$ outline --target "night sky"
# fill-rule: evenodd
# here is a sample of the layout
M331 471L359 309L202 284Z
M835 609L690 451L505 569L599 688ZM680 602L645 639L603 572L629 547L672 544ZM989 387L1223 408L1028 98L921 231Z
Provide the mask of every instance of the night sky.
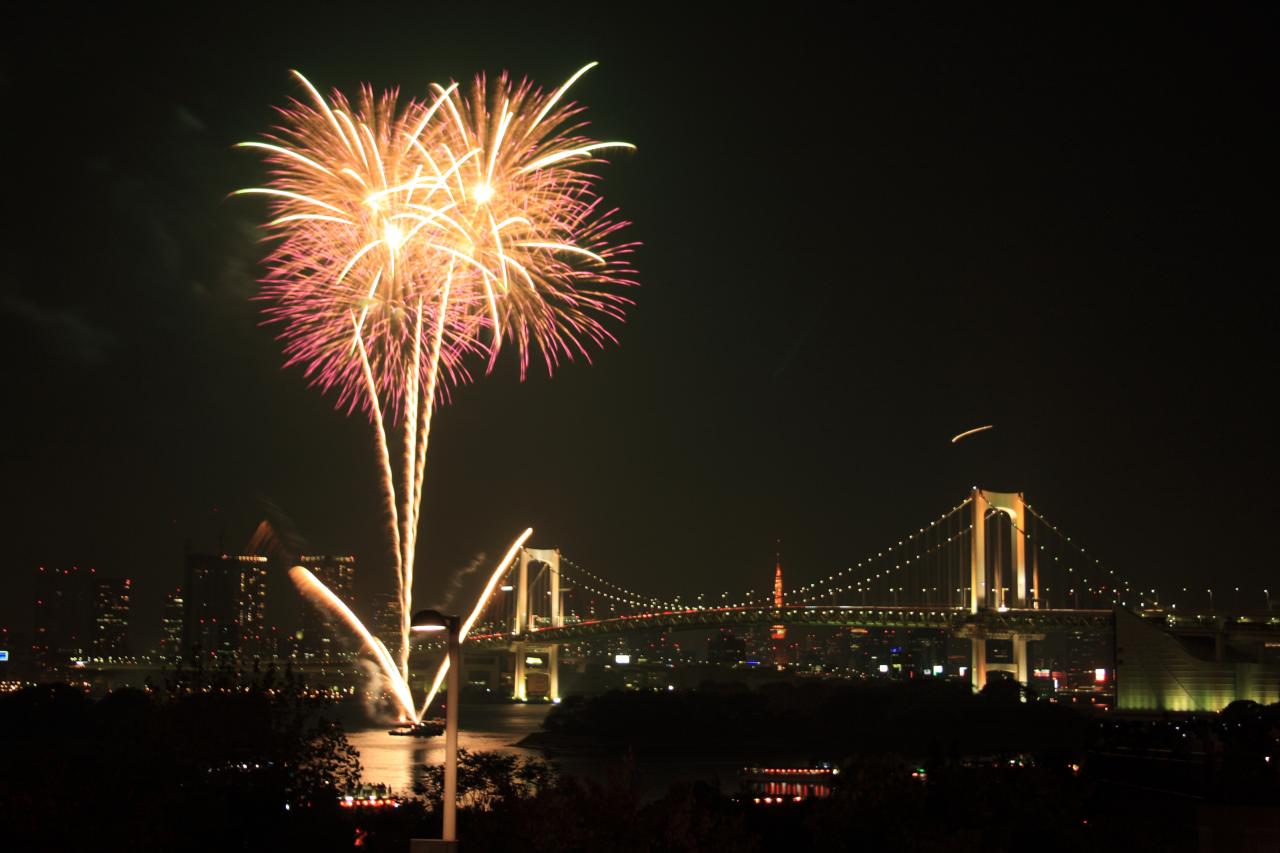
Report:
M240 549L261 517L271 517L314 551L357 554L361 596L392 589L369 423L342 415L283 360L254 302L265 206L227 193L263 181L259 157L230 147L268 129L274 105L299 92L287 71L297 67L323 90L366 82L420 96L429 82L506 69L552 88L590 59L602 62L575 87L599 137L637 143L605 169L604 193L633 222L641 287L617 348L521 384L511 353L437 415L428 465L417 596L437 602L451 575L482 552L494 559L523 526L582 565L646 592L689 595L767 585L779 536L789 586L829 574L948 510L974 485L1017 490L1106 563L1142 585L1256 589L1275 582L1276 240L1275 13L1248 11L1035 11L1019 8L839 17L798 4L732 5L721 15L645 4L501 7L408 3L401 9L352 4L349 16L177 4L164 16L62 9L6 32L0 58L6 210L0 270L0 344L4 355L2 625L28 629L36 566L77 564L137 579L135 638L155 641L162 593L181 582L183 547ZM279 578L268 619L288 624L297 595ZM952 447L953 433L990 422L997 428Z

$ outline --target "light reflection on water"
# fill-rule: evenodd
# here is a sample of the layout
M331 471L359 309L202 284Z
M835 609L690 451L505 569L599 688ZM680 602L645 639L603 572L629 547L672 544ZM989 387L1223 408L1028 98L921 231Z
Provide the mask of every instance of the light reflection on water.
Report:
M646 801L659 798L675 783L700 781L718 786L727 794L738 790L738 775L744 761L693 754L621 754L613 750L575 754L558 753L549 759L559 772L605 784L625 773L623 765L629 765L638 794ZM444 763L444 736L423 739L389 736L391 724L348 727L348 741L359 751L364 782L386 784L399 793L412 794L412 784L420 778L422 765L439 765ZM527 734L538 731L551 706L513 704L509 705L463 705L460 710L459 746L472 751L495 751L530 757L544 757L542 751L515 746Z
M411 793L413 783L419 779L422 765L439 765L444 763L444 735L425 739L392 736L387 733L393 727L388 724L351 728L347 734L348 741L359 753L364 781L372 784L383 783L400 792ZM495 751L539 758L540 751L521 748L514 744L529 734L539 730L550 705L465 705L460 708L459 746L471 751Z

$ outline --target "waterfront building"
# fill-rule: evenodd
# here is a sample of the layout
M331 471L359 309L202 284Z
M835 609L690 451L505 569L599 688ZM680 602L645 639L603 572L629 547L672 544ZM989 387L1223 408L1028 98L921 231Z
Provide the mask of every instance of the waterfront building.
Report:
M297 563L309 571L348 607L355 608L354 586L355 557L348 555L300 555ZM342 639L346 636L336 624L330 612L309 601L303 612L303 632L304 654L328 661L341 647Z
M106 659L118 658L126 654L131 603L132 581L128 578L100 578L93 585L93 657Z
M266 578L268 558L257 555L203 555L189 554L186 559L186 576L183 588L183 652L194 657L253 657L261 654L266 627L265 621Z
M373 617L372 621L373 633L390 650L397 650L400 644L401 628L401 618L399 602L396 595L388 593L378 593L373 600Z
M93 639L93 583L96 578L96 569L75 566L64 568L39 566L37 575L32 646L33 662L41 669L53 669L87 656L92 649Z
M1065 637L1066 653L1066 686L1073 690L1102 691L1108 686L1106 676L1099 677L1098 672L1111 669L1115 657L1113 636L1111 632L1082 630L1078 629L1068 632Z
M1209 625L1203 630L1178 635L1125 609L1115 610L1117 652L1115 677L1118 707L1124 711L1213 713L1220 711L1233 701L1248 700L1265 706L1280 702L1280 665L1266 654L1267 643L1276 642L1267 631L1250 626L1230 634L1222 624ZM1111 674L1104 669L1099 674L1107 678Z
M178 587L166 594L162 614L162 630L159 651L160 657L167 659L175 659L181 657L182 647L184 616L184 601L182 588Z
M746 644L742 638L735 635L731 629L721 628L718 634L708 638L706 660L711 663L727 665L731 666L745 660L747 656Z

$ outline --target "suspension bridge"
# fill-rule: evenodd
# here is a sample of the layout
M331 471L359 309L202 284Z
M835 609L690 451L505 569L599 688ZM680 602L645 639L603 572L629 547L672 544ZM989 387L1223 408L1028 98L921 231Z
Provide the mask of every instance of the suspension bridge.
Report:
M526 661L546 660L550 698L558 698L560 646L592 638L665 630L764 627L784 635L788 627L935 630L969 642L969 664L960 670L978 690L998 671L1026 685L1033 675L1028 645L1055 631L1089 631L1110 633L1120 654L1125 650L1121 639L1148 650L1182 696L1140 700L1185 710L1226 697L1280 700L1280 621L1269 613L1205 620L1204 614L1178 619L1157 609L1155 590L1138 589L1048 520L1019 494L973 488L968 496L944 513L837 571L785 593L780 584L736 598L699 596L692 602L639 592L577 564L557 549L525 548L489 602L467 644L472 649L511 653L513 698L528 699ZM1177 636L1216 635L1210 665L1228 666L1227 646L1244 642L1257 646L1261 667L1273 666L1244 686L1238 676L1202 672L1178 657L1178 649L1157 647L1142 632L1152 621L1139 618L1137 627L1117 614L1160 612L1160 628L1176 643ZM1159 693L1160 671L1135 680L1143 694ZM990 656L987 644L997 640L1012 648L1012 655ZM1191 685L1207 679L1213 684L1205 690ZM1265 660L1273 647L1276 660Z

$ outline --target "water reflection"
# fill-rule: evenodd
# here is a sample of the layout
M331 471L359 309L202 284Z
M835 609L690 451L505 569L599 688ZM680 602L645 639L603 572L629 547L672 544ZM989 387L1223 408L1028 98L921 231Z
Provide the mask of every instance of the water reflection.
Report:
M722 756L702 755L685 751L651 753L604 749L555 754L550 761L559 772L605 784L628 778L644 802L660 798L673 783L700 781L717 786L727 794L739 790L739 774L745 762ZM390 724L375 726L348 726L348 740L359 751L365 783L384 783L399 793L412 794L413 783L421 779L423 765L439 765L444 763L444 736L425 739L389 736ZM551 706L514 704L462 706L459 745L471 751L493 751L530 757L544 757L541 751L515 746L525 735L538 731Z
M348 740L359 753L364 781L372 784L383 783L398 792L411 793L413 784L421 779L422 765L438 765L444 762L444 736L424 739L388 735L391 724L348 729ZM525 756L541 756L540 752L515 746L526 735L538 730L549 709L546 705L513 705L464 706L460 710L459 746L471 751L494 751Z

